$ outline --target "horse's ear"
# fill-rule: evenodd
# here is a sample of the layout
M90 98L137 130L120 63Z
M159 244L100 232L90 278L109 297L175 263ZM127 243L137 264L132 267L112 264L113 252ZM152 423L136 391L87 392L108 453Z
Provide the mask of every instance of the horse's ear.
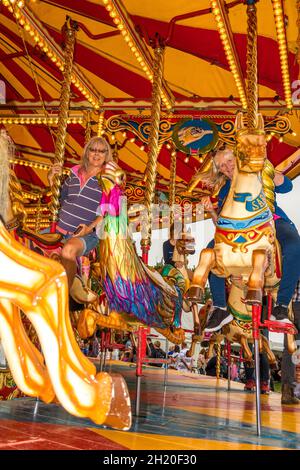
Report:
M258 113L257 116L257 130L264 131L264 119L261 113Z
M235 128L236 132L237 132L245 128L243 118L243 114L244 113L240 112L236 115L235 126Z

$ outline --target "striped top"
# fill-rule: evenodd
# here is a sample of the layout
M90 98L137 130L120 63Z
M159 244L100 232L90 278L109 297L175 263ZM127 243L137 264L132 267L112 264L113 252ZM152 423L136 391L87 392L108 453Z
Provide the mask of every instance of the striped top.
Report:
M80 165L77 165L71 169L71 175L67 178L62 187L60 198L61 206L58 219L58 230L61 229L67 232L74 232L80 223L88 225L96 219L97 215L97 210L100 204L102 194L102 190L97 180L96 176L90 177L81 188L79 173Z

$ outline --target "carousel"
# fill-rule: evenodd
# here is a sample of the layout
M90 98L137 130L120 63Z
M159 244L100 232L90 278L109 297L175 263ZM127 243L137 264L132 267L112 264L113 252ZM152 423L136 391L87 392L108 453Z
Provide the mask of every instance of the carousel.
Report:
M0 0L0 169L0 427L3 437L0 449L124 450L235 450L299 449L299 406L281 404L279 392L261 396L260 355L264 353L272 367L276 367L276 358L263 331L284 333L289 354L297 358L297 333L291 304L287 321L277 321L271 317L282 275L282 248L276 238L275 175L280 173L293 180L300 174L300 71L300 2L296 0L171 0L162 2L157 0ZM83 168L84 155L100 143L107 144L106 156L93 177L101 194L97 206L97 221L90 232L98 236L95 248L76 256L73 276L66 246L73 246L77 223L70 232L60 230L68 183L74 180L74 168ZM190 358L204 343L217 352L216 377L168 369L169 360L147 358L147 339L154 331L175 346L185 344L187 333L191 333ZM230 189L216 221L214 245L200 250L187 226L212 217L204 199L217 211L220 187L210 181L216 171L213 157L225 148L233 151L235 166ZM210 272L226 279L227 308L232 320L213 334L204 331L213 305L206 292ZM148 265L153 230L168 229L170 238L175 238L173 227L179 227L171 262L155 267ZM246 394L241 383L231 381L232 343L240 345L240 360L255 368L254 393ZM123 337L129 334L137 355L132 364L106 358L108 350L124 349ZM82 341L100 337L101 355L92 359L83 354ZM182 311L193 319L194 328L188 332L182 325ZM228 363L227 379L221 378L221 347ZM198 253L199 263L193 271L189 265L189 254ZM139 247L132 239L135 232L141 232ZM300 367L296 366L295 380L300 380Z

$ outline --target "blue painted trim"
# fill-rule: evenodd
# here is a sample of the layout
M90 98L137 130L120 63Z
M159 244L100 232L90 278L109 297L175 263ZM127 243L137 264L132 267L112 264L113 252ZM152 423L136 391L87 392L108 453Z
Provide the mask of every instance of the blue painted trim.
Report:
M234 230L246 230L255 226L260 225L269 221L273 219L270 209L266 209L266 210L255 216L245 219L235 219L220 217L217 222L217 227L221 229Z

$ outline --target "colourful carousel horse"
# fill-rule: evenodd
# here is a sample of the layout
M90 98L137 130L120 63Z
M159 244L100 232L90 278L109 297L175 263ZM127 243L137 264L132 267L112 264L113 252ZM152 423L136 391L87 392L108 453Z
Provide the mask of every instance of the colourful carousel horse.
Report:
M267 204L263 189L261 173L264 167L266 159L266 142L263 127L263 119L259 115L259 128L251 133L243 128L242 117L238 116L237 127L236 165L229 193L219 215L216 227L214 248L207 248L201 251L198 265L195 270L191 286L187 294L187 299L200 301L210 271L221 277L225 277L230 285L228 304L229 308L235 319L229 324L222 328L222 332L228 340L239 342L243 347L246 359L251 360L252 355L247 343L252 340L252 306L261 305L263 293L272 293L275 297L280 279L276 265L276 251L279 247L276 243L275 230L272 213ZM265 350L271 363L275 363L275 358L265 338L260 335L259 339L261 348Z
M165 265L159 272L146 266L137 254L134 244L128 230L126 205L122 204L125 184L125 173L114 163L109 163L101 173L99 180L103 190L102 205L102 212L105 217L101 229L99 247L99 272L108 303L110 314L121 317L130 323L136 321L154 328L174 343L181 344L185 338L184 330L180 327L184 293L186 288L186 281L184 275L177 269L170 265ZM92 323L93 319L97 322L95 314L91 309L87 309L84 313L88 322ZM191 237L186 237L189 244ZM83 316L82 324L86 323Z
M131 415L130 402L126 385L122 378L104 373L96 373L96 368L81 352L74 338L68 311L68 293L66 275L61 265L53 260L43 257L20 244L7 230L1 216L0 221L0 335L3 348L9 366L17 386L27 395L40 398L48 403L54 400L55 396L65 409L76 416L90 418L98 424L105 424L120 429L128 429L131 424ZM0 200L0 214L5 217L8 204L8 149L7 140L2 133L0 137L0 165L2 171L0 181L0 195L4 198ZM37 332L43 355L37 349L29 339L21 320L20 309L25 313Z

